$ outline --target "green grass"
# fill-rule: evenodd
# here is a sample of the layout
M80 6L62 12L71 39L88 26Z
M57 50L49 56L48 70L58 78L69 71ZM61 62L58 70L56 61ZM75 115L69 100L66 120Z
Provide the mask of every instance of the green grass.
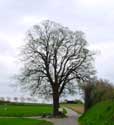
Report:
M0 118L0 125L54 125L52 123L42 120L26 119L22 118Z
M52 106L50 105L40 105L42 104L38 105L12 105L6 104L8 105L0 105L0 116L5 116L3 117L7 116L12 117L13 116L17 117L30 116L39 116L44 114L49 115L47 114L52 114Z
M66 115L67 113L66 109L64 107L63 109L63 114Z
M114 101L107 101L99 103L94 106L86 113L81 117L80 117L79 121L81 125L114 125Z

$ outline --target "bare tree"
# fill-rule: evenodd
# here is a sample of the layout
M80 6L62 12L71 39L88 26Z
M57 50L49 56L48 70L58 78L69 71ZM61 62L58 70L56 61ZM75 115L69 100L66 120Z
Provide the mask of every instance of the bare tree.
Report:
M4 97L0 97L0 101L3 101L4 103L5 99Z
M18 97L14 97L14 101L17 102L18 102Z
M20 96L20 100L23 104L24 103L26 99L22 96L21 98Z
M11 98L9 97L7 97L7 101L10 102Z
M73 31L69 30L69 28L61 26L60 24L47 20L41 23L41 24L33 26L31 30L27 32L27 37L26 42L22 49L22 61L24 66L23 66L21 74L19 78L22 88L26 89L31 91L34 96L34 94L41 95L50 96L50 94L53 98L53 115L55 116L59 115L59 100L60 96L64 93L70 93L74 92L76 84L77 84L77 79L84 79L82 80L90 79L94 73L92 59L93 61L93 54L87 47L87 42L84 37L84 33L80 31Z
M31 98L29 97L27 97L27 101L30 102L31 102Z

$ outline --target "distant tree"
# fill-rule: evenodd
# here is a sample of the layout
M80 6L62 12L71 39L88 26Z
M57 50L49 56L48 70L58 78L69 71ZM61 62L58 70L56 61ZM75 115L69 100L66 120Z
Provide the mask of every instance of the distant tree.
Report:
M77 104L83 104L83 101L78 99L76 99L75 102Z
M31 102L31 98L29 96L27 99L28 102Z
M24 97L20 97L21 102L25 102L26 99Z
M34 98L31 100L35 103L39 100L36 99Z
M84 80L89 79L94 75L93 65L92 60L93 62L93 53L89 50L87 46L87 42L84 37L84 33L80 31L73 31L69 30L69 28L61 26L60 24L50 21L47 20L38 25L33 26L33 27L27 34L27 39L25 44L21 52L22 56L23 67L19 79L21 87L25 89L31 91L32 95L36 94L37 95L50 96L50 94L53 98L53 115L58 117L59 113L59 99L61 95L65 93L67 94L71 93L72 94L76 91L77 80L82 79Z
M0 101L5 101L5 98L4 97L0 97Z
M14 97L14 101L17 102L18 102L18 97Z
M7 101L10 102L11 98L9 97L7 97Z

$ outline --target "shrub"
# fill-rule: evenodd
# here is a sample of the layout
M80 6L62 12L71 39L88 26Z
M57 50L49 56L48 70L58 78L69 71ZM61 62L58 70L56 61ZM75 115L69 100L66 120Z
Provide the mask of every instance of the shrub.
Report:
M107 80L99 79L101 80L90 81L85 84L82 88L84 96L85 106L85 112L91 107L97 103L102 101L109 100L113 100L114 98L114 86Z

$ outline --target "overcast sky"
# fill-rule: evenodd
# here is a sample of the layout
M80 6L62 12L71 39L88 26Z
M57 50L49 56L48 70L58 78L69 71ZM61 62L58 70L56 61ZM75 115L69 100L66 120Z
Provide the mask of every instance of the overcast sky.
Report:
M59 23L63 25L68 27L73 30L81 30L85 32L86 38L90 45L93 50L101 51L100 52L96 57L95 65L97 70L97 76L100 78L105 78L109 80L114 83L114 68L113 70L114 64L113 66L114 60L114 0L17 0L0 0L0 97L3 96L18 96L22 95L21 93L10 86L12 83L11 76L13 76L18 70L19 64L17 61L17 54L19 50L19 47L23 44L25 36L26 31L33 25L38 23L43 20L48 19Z

